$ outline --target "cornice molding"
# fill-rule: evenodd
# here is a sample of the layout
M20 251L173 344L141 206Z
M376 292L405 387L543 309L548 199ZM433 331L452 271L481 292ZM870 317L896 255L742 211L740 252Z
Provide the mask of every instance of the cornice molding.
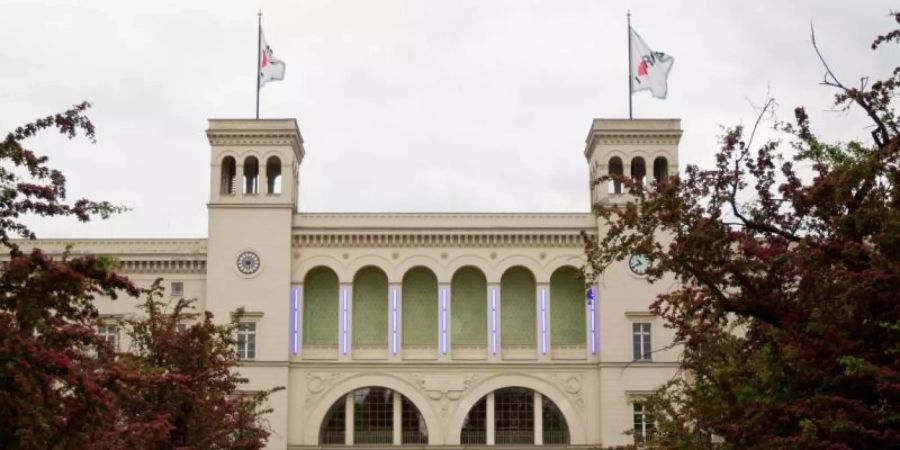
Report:
M179 260L129 260L119 261L119 271L123 273L150 273L154 274L167 273L181 273L202 274L206 273L206 260Z
M448 248L495 247L548 247L557 248L561 247L580 248L585 245L580 233L472 233L468 234L458 233L304 233L294 233L292 237L292 246L296 248L317 247L331 248L336 247L432 247Z

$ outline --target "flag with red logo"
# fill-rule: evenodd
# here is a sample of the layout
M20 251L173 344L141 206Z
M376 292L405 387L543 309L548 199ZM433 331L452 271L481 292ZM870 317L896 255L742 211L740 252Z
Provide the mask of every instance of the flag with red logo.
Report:
M285 63L275 57L271 48L267 43L261 28L259 29L260 37L259 75L259 86L262 87L266 82L283 80L285 72Z
M631 27L631 60L630 64L632 81L632 93L646 90L650 90L654 98L665 99L667 94L667 78L674 62L674 58L662 52L652 51L635 30Z

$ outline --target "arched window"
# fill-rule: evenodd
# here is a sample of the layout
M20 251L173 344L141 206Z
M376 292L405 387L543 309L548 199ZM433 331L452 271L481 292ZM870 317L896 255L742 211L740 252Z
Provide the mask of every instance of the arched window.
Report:
M243 171L244 183L244 187L243 194L259 194L259 164L258 159L254 156L248 156L244 161Z
M382 387L364 387L351 392L340 398L331 406L320 427L319 445L347 445L347 434L352 435L354 440L348 444L384 444L428 444L428 428L421 413L414 403L398 392ZM393 428L394 423L401 423L400 442L394 442ZM347 407L352 408L352 422L346 423ZM394 404L399 403L399 415L395 414ZM348 432L352 426L352 433Z
M236 192L236 162L234 157L230 156L226 156L222 161L221 170L221 174L220 193L224 195L234 195Z
M622 160L618 157L613 157L609 159L608 171L610 176L624 176L623 165ZM616 180L612 180L609 182L608 193L613 194L622 194L622 185L621 181Z
M464 421L460 436L460 444L535 445L548 444L565 445L569 444L569 432L566 420L557 405L548 398L533 390L520 387L510 387L497 390L480 399L469 411ZM486 432L488 423L493 423L495 442L487 442ZM543 438L540 442L535 432L539 420ZM493 417L488 416L492 410ZM487 405L493 403L493 408Z
M550 282L550 313L551 347L559 347L584 346L586 342L586 311L585 280L581 271L569 266L558 268L552 275Z
M487 418L487 411L486 406L488 397L486 396L480 399L469 411L463 423L460 439L460 443L464 445L469 444L486 444Z
M359 270L354 278L353 287L352 340L354 348L373 347L387 349L388 329L388 278L382 270L373 266L368 266Z
M653 167L654 179L658 182L665 180L668 176L668 163L666 157L659 157L655 158Z
M346 399L342 397L332 405L326 415L320 427L319 438L319 443L324 445L333 444L341 445L345 444L346 428Z
M486 349L487 345L487 284L485 275L477 268L469 266L458 269L451 280L451 345L456 348L471 348Z
M646 171L645 160L641 157L634 157L631 162L631 176L633 180L637 185L642 186L645 184Z
M402 320L403 324L402 343L404 348L436 349L438 338L437 324L438 318L438 292L437 279L432 271L424 267L415 267L407 272L403 278Z
M569 444L569 432L566 421L556 404L551 401L548 397L542 395L542 418L543 444L550 444L565 445Z
M339 296L339 283L337 274L328 267L316 267L308 272L304 280L303 291L303 342L304 348L338 349Z
M501 299L500 303L501 317L501 343L503 348L536 348L535 319L536 321L535 307L536 291L535 278L529 270L518 265L507 270L501 278Z
M282 184L281 161L277 156L271 156L267 159L266 166L266 175L267 187L266 194L281 194L282 189L281 182Z

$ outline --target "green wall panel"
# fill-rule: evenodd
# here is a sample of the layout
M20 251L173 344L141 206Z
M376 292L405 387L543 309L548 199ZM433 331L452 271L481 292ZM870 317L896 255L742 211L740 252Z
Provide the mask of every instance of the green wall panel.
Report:
M457 271L453 276L451 288L451 345L487 346L487 286L486 279L481 271L473 267L466 267Z
M310 271L305 278L303 288L303 341L304 345L336 346L338 342L339 301L339 283L337 275L331 269L324 267L317 267Z
M582 273L577 269L570 267L564 267L555 271L551 277L550 292L550 311L551 345L574 345L586 343L585 312L586 299L585 294L585 283Z
M403 279L402 318L403 327L402 342L403 346L427 346L436 347L438 336L438 288L436 276L427 268L417 267L407 272Z
M386 346L388 337L388 283L387 276L380 269L373 267L365 267L356 274L353 284L352 340L354 346Z
M501 314L501 341L502 345L531 346L536 346L535 323L535 303L536 291L535 280L531 272L522 267L515 267L506 271L501 278L501 300L500 304Z

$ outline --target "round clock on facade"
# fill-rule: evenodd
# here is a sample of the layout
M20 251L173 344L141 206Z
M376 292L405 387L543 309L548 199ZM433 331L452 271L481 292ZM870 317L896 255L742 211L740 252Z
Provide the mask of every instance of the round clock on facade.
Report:
M250 251L246 251L239 254L237 260L237 267L240 272L246 275L251 275L258 271L260 266L260 257L255 253Z
M628 261L628 266L631 271L635 274L641 276L645 275L650 265L650 259L648 256L641 254L635 254L631 255Z

